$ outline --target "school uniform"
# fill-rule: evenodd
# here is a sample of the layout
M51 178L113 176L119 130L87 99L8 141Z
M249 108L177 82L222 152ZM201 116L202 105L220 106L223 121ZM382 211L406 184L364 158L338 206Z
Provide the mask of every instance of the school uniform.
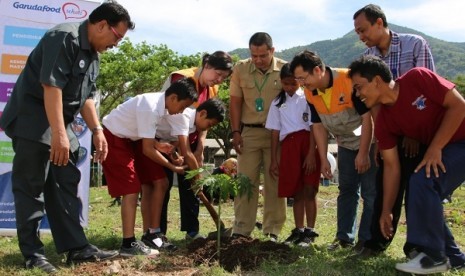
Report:
M292 97L285 93L285 102L278 107L279 99L276 99L271 103L265 127L271 130L275 130L279 131L279 139L281 143L281 150L279 166L278 193L278 197L293 197L296 193L301 192L305 185L310 185L318 189L320 174L320 158L315 148L315 150L317 166L314 172L308 175L302 167L309 150L311 118L310 109L303 91L299 88Z
M197 135L198 133L195 126L196 108L186 108L182 114L178 114L171 116L165 120L162 121L160 125L160 130L157 134L158 139L166 141L177 141L179 135L188 136L191 151L195 151L198 142ZM199 222L198 218L199 214L199 200L191 188L191 180L186 180L183 174L177 174L179 195L180 197L180 201L181 223L180 230L188 233L199 232ZM162 232L167 230L162 228ZM167 213L165 219L167 220Z
M218 96L219 85L201 87L199 80L199 78L202 72L202 67L193 67L175 71L171 73L165 82L162 89L166 89L174 82L180 79L188 77L193 78L195 82L198 95L198 100L190 106L196 108L200 104L207 100ZM192 219L193 214L190 210L189 204L192 204L192 210L198 208L198 200L190 188L190 185L178 185L178 190L180 196L181 214L181 222L188 221ZM173 183L173 172L167 168L165 168L165 172L168 178L169 184L169 188L165 194L161 217L160 226L163 233L167 233L168 209L168 205L170 198L170 193ZM189 134L191 149L194 152L197 148L199 136L197 131ZM181 223L181 229L190 229L192 228L186 224ZM179 184L184 177L178 174L178 184ZM198 229L198 219L192 227ZM196 232L193 230L185 230L189 232ZM197 216L195 218L196 221Z
M165 92L158 93L147 93L138 95L121 104L104 117L102 122L104 126L104 133L108 143L108 154L106 159L102 164L107 183L109 193L112 197L116 197L129 194L139 193L141 188L141 183L149 182L167 177L166 176L163 167L143 154L142 149L142 138L155 139L159 122L163 119L170 116L165 107Z

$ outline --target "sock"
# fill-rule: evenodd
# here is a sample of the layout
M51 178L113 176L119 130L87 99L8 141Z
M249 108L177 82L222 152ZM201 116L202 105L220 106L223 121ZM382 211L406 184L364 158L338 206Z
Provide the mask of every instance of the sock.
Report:
M134 237L127 238L123 238L122 245L122 246L126 248L130 248L132 243L136 241L135 237L133 236Z
M161 228L159 227L157 228L149 228L149 230L148 230L150 234L156 233L160 233L161 232Z
M300 232L304 232L304 229L306 228L298 228Z
M189 232L186 234L193 238L194 237L198 234L198 231L191 231L193 232Z

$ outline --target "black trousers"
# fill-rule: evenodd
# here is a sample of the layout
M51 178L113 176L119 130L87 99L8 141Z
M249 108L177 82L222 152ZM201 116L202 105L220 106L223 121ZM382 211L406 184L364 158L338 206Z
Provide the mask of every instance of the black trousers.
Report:
M38 231L40 222L44 216L46 211L57 252L62 253L73 249L80 248L88 244L84 231L80 223L80 212L83 204L77 195L81 174L76 165L78 151L70 155L70 160L66 166L55 166L49 161L50 147L42 143L21 138L15 137L12 142L15 153L13 161L12 180L12 188L15 204L17 232L20 250L25 258L45 256L44 246L40 240Z
M181 231L192 232L199 232L199 222L198 218L199 214L199 201L197 197L194 193L191 188L191 184L190 180L186 180L183 175L178 174L178 187L180 203ZM174 173L170 169L165 168L166 173L169 181L169 187L165 195L164 200L160 224L161 232L167 234L168 214L168 206L170 198L170 193L173 183L173 177ZM193 143L190 150L195 151L198 143Z
M383 251L387 249L395 235L401 214L402 206L405 194L406 199L408 196L408 185L410 177L416 167L422 160L428 146L420 145L419 154L412 158L405 156L404 150L402 146L402 142L401 138L398 142L398 151L401 169L401 176L399 190L392 210L393 218L392 224L393 226L393 235L390 239L386 239L382 234L379 222L383 206L383 179L384 171L382 159L379 157L379 167L376 178L376 196L374 204L374 209L372 221L370 229L371 233L371 239L365 242L364 246L377 251ZM405 205L406 213L409 207Z

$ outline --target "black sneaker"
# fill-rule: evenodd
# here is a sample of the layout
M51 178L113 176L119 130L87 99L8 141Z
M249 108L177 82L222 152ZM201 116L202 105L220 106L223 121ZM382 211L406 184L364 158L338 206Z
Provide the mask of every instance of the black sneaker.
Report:
M89 262L93 262L100 261L112 258L118 256L118 251L107 251L98 249L96 246L89 244L83 248L78 250L69 250L67 257L67 264L69 265L74 263Z
M157 257L155 256L159 255L159 251L155 249L152 249L145 245L143 242L139 241L135 241L133 242L132 242L130 247L126 247L122 246L120 249L120 255L123 257L131 257L140 255L149 257L150 258Z
M355 245L352 249L352 251L356 253L356 254L362 251L364 247L365 241L361 240L358 240Z
M141 240L144 244L151 248L159 250L170 251L170 252L175 251L178 249L175 245L169 242L164 234L160 232L161 233L149 233L148 231L142 236Z
M278 236L274 234L270 233L266 233L265 236L267 239L268 240L273 242L277 242L278 240Z
M238 233L234 233L231 235L231 239L236 239L243 238L248 239L248 237L244 235Z
M379 256L382 252L383 251L376 250L366 247L362 247L361 250L355 252L355 254L353 254L347 257L349 259L355 260L356 259L362 260L364 259L368 259Z
M340 240L336 238L333 242L332 244L328 245L327 250L330 251L334 251L343 248L350 248L354 246L353 243L347 241L341 240Z
M291 245L289 244L294 243L299 239L302 232L297 228L296 228L291 231L291 235L284 241L284 244Z
M304 232L301 232L299 238L299 239L294 242L295 244L304 247L308 247L310 244L314 242L315 238L319 236L319 234L310 229L305 229Z
M36 268L48 274L56 273L57 269L44 257L31 257L33 258L26 259L25 266L26 269L32 269Z

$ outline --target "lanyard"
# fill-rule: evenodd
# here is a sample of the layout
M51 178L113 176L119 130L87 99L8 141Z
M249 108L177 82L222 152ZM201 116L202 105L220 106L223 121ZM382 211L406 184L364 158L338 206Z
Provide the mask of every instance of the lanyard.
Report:
M254 73L254 80L255 86L257 89L259 93L259 97L261 98L261 95L263 88L265 85L267 81L270 74L266 74L264 79L261 84L262 85L258 85L257 79L256 78Z

